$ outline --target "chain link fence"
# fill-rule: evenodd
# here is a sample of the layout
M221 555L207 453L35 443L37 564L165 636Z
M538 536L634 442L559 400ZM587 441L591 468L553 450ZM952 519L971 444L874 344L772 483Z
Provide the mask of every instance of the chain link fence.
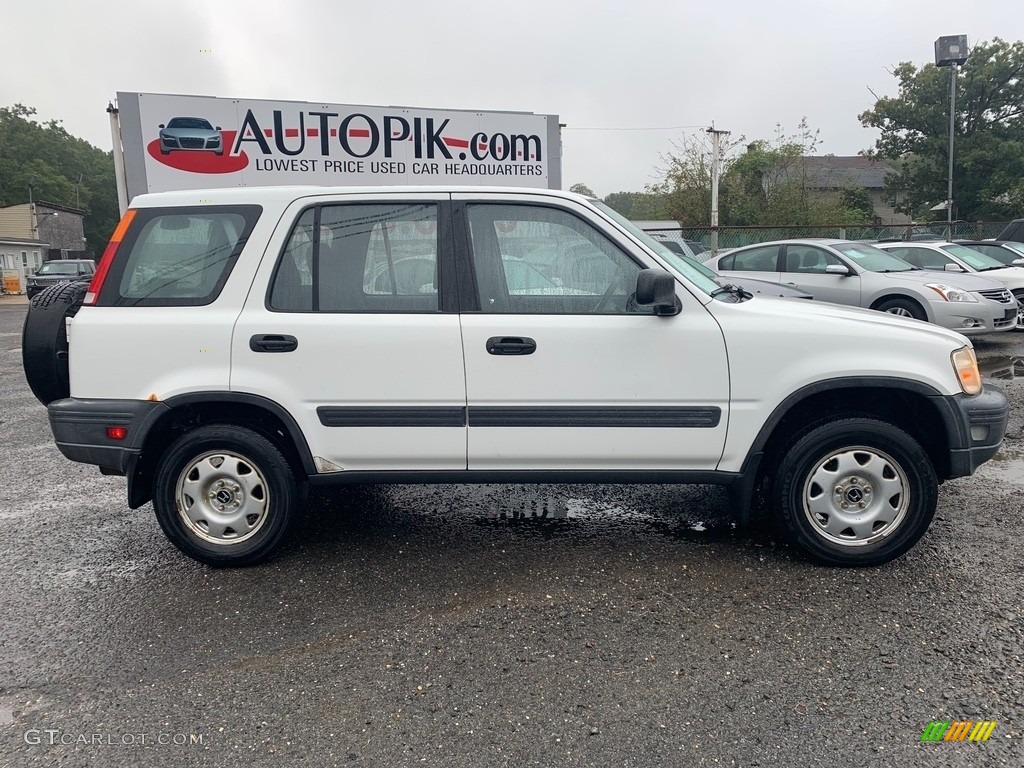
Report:
M795 238L827 238L870 241L889 239L911 240L918 239L976 239L995 238L1010 222L953 222L951 238L948 225L942 221L928 224L873 226L764 226L718 227L718 249L722 250L756 243ZM672 228L649 228L646 230L657 237L685 240L699 257L710 257L712 227Z

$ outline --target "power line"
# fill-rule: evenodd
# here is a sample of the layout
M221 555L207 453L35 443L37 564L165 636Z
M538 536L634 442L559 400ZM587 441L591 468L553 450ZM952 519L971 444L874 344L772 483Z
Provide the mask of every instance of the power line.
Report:
M683 125L660 127L581 127L567 126L563 127L564 131L574 130L579 131L664 131L686 129L703 129L707 127L707 124L699 125Z

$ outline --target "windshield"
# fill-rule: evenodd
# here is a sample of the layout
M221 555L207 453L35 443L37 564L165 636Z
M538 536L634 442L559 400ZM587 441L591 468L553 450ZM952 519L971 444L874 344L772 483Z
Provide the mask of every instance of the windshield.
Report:
M860 267L868 271L881 273L886 272L897 272L910 271L916 268L899 258L871 245L860 243L849 242L833 244L832 247L849 258Z
M957 258L976 271L983 271L1004 268L1006 265L994 258L971 248L967 246L953 244L951 245L944 245L940 248Z
M638 239L652 251L661 257L678 273L683 276L701 290L709 295L720 288L719 284L692 265L692 261L687 258L673 252L663 244L657 241L622 215L599 200L591 199L591 203Z
M37 274L46 275L78 275L78 268L77 264L56 262L49 262L42 265Z
M168 128L195 129L213 130L212 126L206 119L198 118L175 117L167 124Z

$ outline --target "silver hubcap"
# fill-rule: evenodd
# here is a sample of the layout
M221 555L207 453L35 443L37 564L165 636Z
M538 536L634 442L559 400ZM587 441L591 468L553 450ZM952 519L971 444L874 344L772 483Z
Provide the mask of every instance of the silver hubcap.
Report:
M269 496L266 480L255 465L243 456L229 452L220 451L202 455L186 466L179 476L176 488L176 503L181 520L192 533L208 543L224 545L237 544L255 535L266 522L269 505Z
M1024 329L1024 297L1018 297L1018 299L1021 303L1018 308L1016 323L1016 327L1019 329Z
M884 311L887 313L892 314L903 317L913 318L913 314L908 310L905 307L892 307Z
M877 449L852 446L830 454L818 463L805 482L802 494L804 512L813 529L825 540L845 546L864 546L890 535L899 527L906 516L909 503L909 483L903 470L892 458Z

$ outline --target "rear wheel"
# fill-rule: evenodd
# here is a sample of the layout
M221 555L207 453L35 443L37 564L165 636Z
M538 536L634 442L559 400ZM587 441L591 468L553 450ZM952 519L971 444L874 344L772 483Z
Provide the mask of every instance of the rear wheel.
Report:
M46 405L55 400L70 397L68 347L65 319L74 316L81 306L88 288L88 282L79 281L58 284L41 291L32 298L23 328L22 341L23 369L32 392L42 404Z
M877 307L878 310L887 313L919 320L927 320L927 316L920 306L916 302L906 299L898 298L894 298L885 301Z
M160 461L154 484L153 504L159 524L172 543L188 556L204 564L237 566L254 564L267 558L285 537L298 511L300 496L291 467L278 448L263 436L249 429L233 425L209 425L192 430L168 447Z
M908 551L924 534L933 518L937 502L937 480L929 457L911 436L894 426L871 418L842 418L821 422L808 428L782 451L772 495L783 531L792 542L813 560L835 566L874 566L893 560Z

